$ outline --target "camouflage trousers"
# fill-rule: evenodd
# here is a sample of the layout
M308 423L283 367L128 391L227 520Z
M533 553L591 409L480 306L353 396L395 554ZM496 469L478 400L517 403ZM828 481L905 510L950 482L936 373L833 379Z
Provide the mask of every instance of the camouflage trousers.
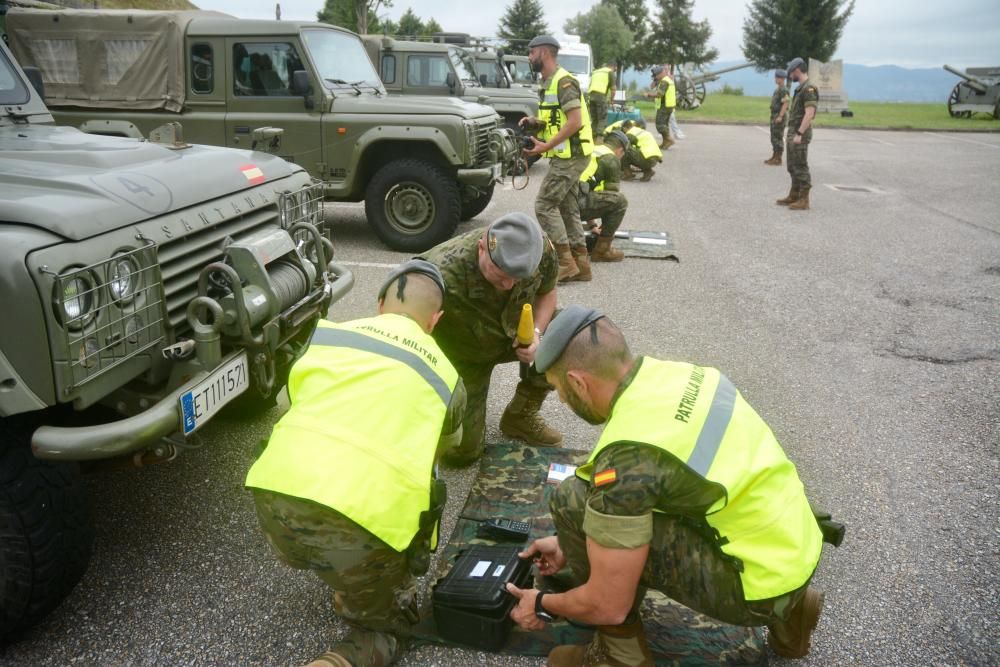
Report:
M263 533L282 561L295 568L312 570L334 590L334 605L336 614L352 625L368 630L407 636L412 625L418 621L415 584L406 553L398 552L364 529L338 512L313 502L254 488L253 493L259 522Z
M800 190L811 188L811 178L808 165L808 147L809 143L806 139L799 144L794 144L794 131L790 129L786 141L786 155L787 169L791 177L792 187Z
M709 541L701 530L684 519L654 513L653 536L648 557L627 622L637 620L639 607L648 589L654 589L694 610L725 623L744 626L761 626L787 619L792 606L804 595L807 585L776 598L750 601L745 600L741 581L735 564ZM588 485L576 476L563 481L550 498L550 509L558 536L560 547L566 557L574 585L580 585L589 579L590 569L586 546L586 536L582 529Z
M662 137L661 144L670 138L669 127L670 119L674 112L674 107L662 107L656 110L655 121L655 127Z
M586 245L581 225L577 198L580 176L590 163L590 155L569 158L552 158L549 163L549 170L542 182L535 203L535 213L539 223L553 244L568 244L573 247Z
M644 157L640 151L636 148L630 147L623 156L622 165L623 169L629 169L634 166L644 171L648 171L652 169L658 164L662 162L662 158L656 156L649 158Z
M467 395L466 409L464 414L462 440L459 446L448 452L442 459L446 464L454 466L465 466L479 459L485 450L485 434L488 391L493 370L497 364L514 362L518 361L514 351L511 347L509 351L491 363L471 363L453 359L452 362L465 386ZM554 389L546 380L544 375L537 372L532 364L530 365L525 379L520 380L515 390L536 399L540 402Z
M597 192L589 192L581 203L581 220L601 219L601 236L612 237L620 226L628 207L628 201L623 193L614 191L601 191Z
M779 123L772 117L770 124L770 129L772 148L775 153L782 153L784 150L784 136L786 125L786 119L784 119Z
M589 109L593 134L596 139L599 135L603 135L607 124L608 105L606 96L599 94L595 94L590 96L589 105Z

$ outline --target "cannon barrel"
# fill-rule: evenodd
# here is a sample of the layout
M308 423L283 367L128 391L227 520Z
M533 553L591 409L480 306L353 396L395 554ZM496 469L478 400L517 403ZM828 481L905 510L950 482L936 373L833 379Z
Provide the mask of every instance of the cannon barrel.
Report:
M743 63L743 64L727 67L719 70L696 73L690 75L691 80L695 83L703 82L716 81L722 74L754 66L752 63Z
M978 79L967 74L967 73L945 64L943 65L943 69L963 79L968 86L980 93L985 94L987 89L986 85Z

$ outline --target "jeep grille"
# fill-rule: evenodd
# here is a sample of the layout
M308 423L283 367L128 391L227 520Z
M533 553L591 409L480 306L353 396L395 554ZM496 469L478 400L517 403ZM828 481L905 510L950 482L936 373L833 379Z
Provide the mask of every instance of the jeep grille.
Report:
M487 166L491 163L490 152L490 137L492 132L497 128L498 124L497 119L483 120L477 122L475 134L475 166Z

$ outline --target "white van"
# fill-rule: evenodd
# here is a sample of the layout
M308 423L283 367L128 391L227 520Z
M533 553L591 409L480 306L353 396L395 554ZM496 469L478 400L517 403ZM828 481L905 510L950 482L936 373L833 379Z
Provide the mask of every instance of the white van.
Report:
M581 89L585 94L589 87L591 74L593 67L591 45L580 42L580 36L564 34L555 37L560 44L558 59L559 65L575 76L580 81Z

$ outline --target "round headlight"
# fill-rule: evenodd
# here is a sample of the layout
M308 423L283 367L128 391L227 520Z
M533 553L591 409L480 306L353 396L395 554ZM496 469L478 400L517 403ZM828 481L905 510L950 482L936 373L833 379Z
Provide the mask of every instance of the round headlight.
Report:
M115 300L124 301L135 295L139 275L134 261L127 257L116 257L111 260L108 277L108 285L112 296Z
M80 328L85 324L94 308L95 302L95 295L92 283L84 274L73 278L64 284L61 300L66 325L73 328Z

